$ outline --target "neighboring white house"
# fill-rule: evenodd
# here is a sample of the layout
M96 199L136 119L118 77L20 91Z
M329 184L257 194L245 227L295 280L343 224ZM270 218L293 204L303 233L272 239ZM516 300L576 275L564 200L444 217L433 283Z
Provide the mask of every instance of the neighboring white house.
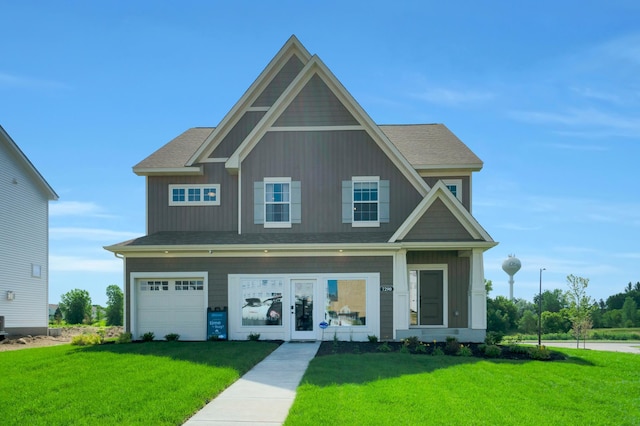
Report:
M49 201L59 197L4 129L0 125L0 317L4 317L4 329L9 334L46 334L48 327L48 279L49 275L48 254L48 224Z

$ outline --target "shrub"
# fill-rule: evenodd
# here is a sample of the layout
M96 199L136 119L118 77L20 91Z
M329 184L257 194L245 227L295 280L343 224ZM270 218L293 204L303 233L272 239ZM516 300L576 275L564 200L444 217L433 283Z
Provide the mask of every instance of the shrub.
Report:
M417 336L411 336L402 340L403 346L403 348L405 348L411 351L414 351L420 344L421 343Z
M504 334L500 332L494 331L488 331L485 338L485 343L488 345L499 345L502 340L504 336Z
M167 341L178 341L180 336L179 334L175 333L171 333L164 336Z
M457 338L449 336L450 337L446 337L446 343L444 349L444 353L448 354L449 355L453 355L457 354L460 345L457 339Z
M378 346L377 350L381 352L391 352L392 350L391 346L387 343L389 342L385 342Z
M100 336L96 334L83 334L81 335L77 335L72 338L71 345L84 346L100 345L103 342Z
M155 334L152 332L147 332L142 335L142 341L146 342L150 342L154 340L155 338Z
M509 345L509 351L513 353L524 354L530 353L531 348L530 346L526 346L514 344L510 344L512 345Z
M368 335L368 340L370 343L374 343L378 342L378 337L375 335Z
M469 357L473 356L473 353L470 347L466 346L465 346L461 344L459 349L457 353L458 356L465 357Z
M496 358L500 356L502 351L500 347L496 345L486 345L484 348L484 355L490 358Z
M132 339L132 334L128 332L124 332L119 335L116 341L116 343L120 344L123 343L131 343Z
M248 336L248 340L253 341L258 341L260 338L260 333L251 332Z
M420 353L424 354L427 353L428 346L421 342L417 347L416 345L415 351L416 353Z
M400 353L408 354L412 353L407 345L402 345L400 349Z
M434 346L434 348L431 354L433 356L443 356L444 354L443 350L439 347L438 346Z
M531 359L538 360L548 360L551 358L551 354L549 350L543 345L544 346L539 346L531 347L529 350L529 355Z

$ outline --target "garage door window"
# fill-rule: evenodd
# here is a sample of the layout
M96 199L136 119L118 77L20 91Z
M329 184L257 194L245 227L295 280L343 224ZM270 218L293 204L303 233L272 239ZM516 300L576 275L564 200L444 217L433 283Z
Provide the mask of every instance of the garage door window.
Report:
M169 287L168 281L140 281L140 290L143 291L168 291Z
M175 280L175 291L203 291L203 280Z

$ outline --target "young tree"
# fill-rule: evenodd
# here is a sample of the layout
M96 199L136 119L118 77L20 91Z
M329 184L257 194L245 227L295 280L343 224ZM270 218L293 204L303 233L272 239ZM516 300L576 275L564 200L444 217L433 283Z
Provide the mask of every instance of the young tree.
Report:
M571 321L572 327L577 340L577 348L579 348L579 343L581 336L585 339L588 331L592 326L591 318L590 316L594 301L587 295L586 290L589 282L588 278L579 277L571 274L567 278L567 284L569 289L566 293L566 298L569 303L569 317Z
M623 305L622 310L622 322L623 326L628 328L636 325L638 316L637 309L637 305L634 299L627 297Z
M60 307L57 307L54 314L54 319L55 323L59 325L61 322L63 318L62 311L61 313Z
M108 298L106 312L106 321L107 325L118 326L123 326L123 293L119 286L115 285L108 285L106 292Z
M74 289L62 295L59 306L64 315L65 319L68 324L79 324L90 321L92 308L90 295L86 290Z

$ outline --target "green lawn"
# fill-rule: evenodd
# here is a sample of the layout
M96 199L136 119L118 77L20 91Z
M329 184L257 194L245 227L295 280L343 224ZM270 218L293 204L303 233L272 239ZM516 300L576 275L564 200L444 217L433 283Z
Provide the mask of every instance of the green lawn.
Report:
M112 424L179 425L277 347L276 343L248 342L162 342L106 345L90 347L61 346L20 350L0 353L0 365L2 376L0 383L1 425L108 425Z
M569 355L569 360L552 362L493 360L444 356L437 357L396 353L328 356L315 358L306 373L286 422L286 426L328 424L373 425L505 425L640 425L640 355L631 354L564 349L559 351Z

